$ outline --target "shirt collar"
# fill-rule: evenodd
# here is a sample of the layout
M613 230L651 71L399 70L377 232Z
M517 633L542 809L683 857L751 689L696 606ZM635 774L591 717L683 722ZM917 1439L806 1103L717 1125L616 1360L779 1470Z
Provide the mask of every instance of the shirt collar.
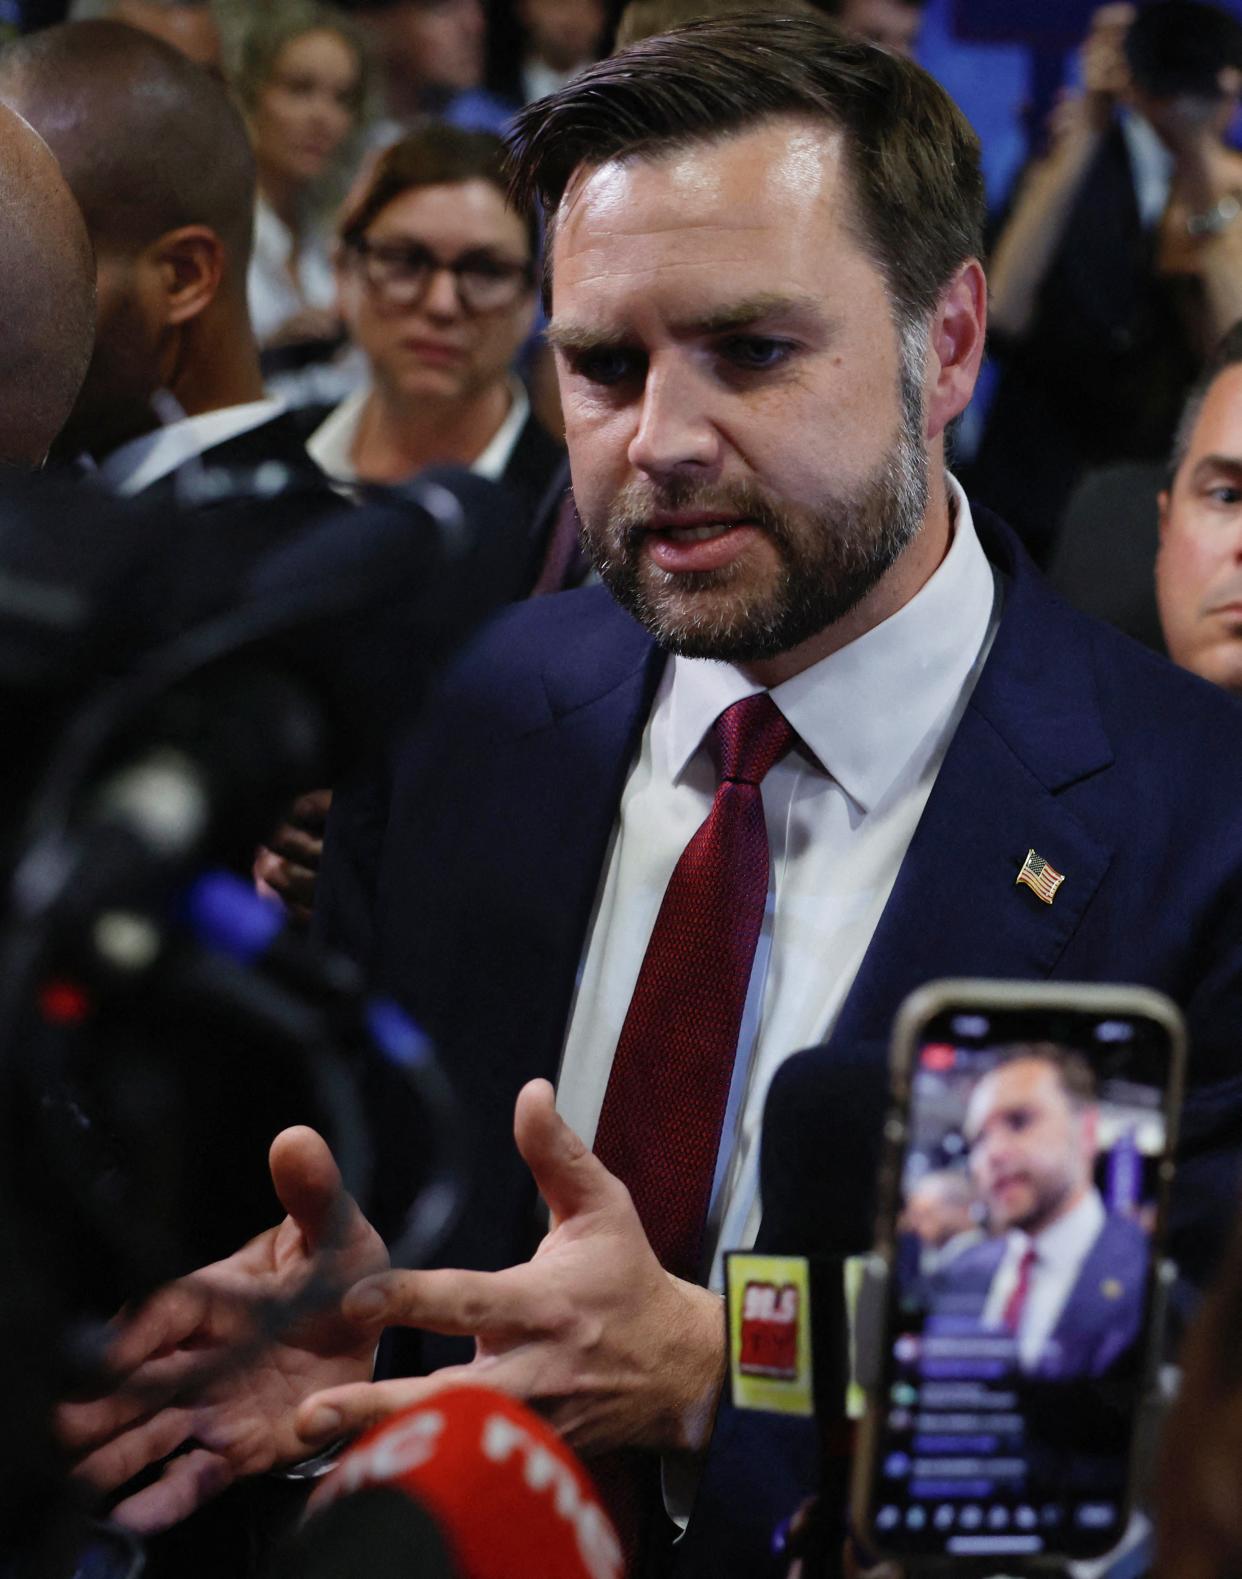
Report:
M1039 1258L1052 1264L1067 1265L1081 1262L1102 1229L1107 1214L1097 1190L1090 1189L1072 1209L1031 1240Z
M122 445L106 457L98 469L98 476L107 487L122 497L132 497L176 470L186 461L232 438L256 428L280 414L285 404L277 399L265 399L218 409L193 416L183 416Z
M352 456L359 425L371 393L368 385L347 397L325 420L307 442L308 452L327 475L341 481L352 482L358 479ZM509 380L511 399L508 413L485 448L469 467L473 473L491 481L500 481L508 464L520 433L530 414L530 403L524 386L518 378L511 376Z
M994 574L976 534L968 501L955 479L947 478L955 525L949 551L928 581L901 609L854 641L773 689L771 696L807 748L865 814L906 770L919 770L941 746L965 686L992 629L996 589ZM681 775L722 710L760 688L733 664L677 657L667 678L670 733L669 768L674 779Z
M521 430L530 414L530 405L526 390L519 379L511 377L509 381L511 398L509 412L484 450L471 464L470 470L479 476L491 481L499 481L509 461Z

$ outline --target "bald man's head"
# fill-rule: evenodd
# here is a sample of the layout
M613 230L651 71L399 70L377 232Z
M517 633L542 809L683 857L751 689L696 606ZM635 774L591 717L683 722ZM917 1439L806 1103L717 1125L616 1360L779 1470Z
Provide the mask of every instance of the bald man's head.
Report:
M87 369L94 337L95 263L84 220L47 145L21 117L0 105L0 357L0 465L38 465L70 413Z
M37 31L0 51L0 101L21 113L47 139L85 218L97 259L97 314L95 350L81 396L61 436L61 453L88 451L100 458L155 425L155 392L169 389L188 413L249 399L258 375L245 292L255 197L254 163L243 121L221 84L168 45L119 22L84 21Z
M255 185L254 161L244 123L224 88L170 45L119 22L93 21L60 25L37 32L8 45L0 55L0 100L21 113L47 139L82 210L95 245L138 249L172 229L197 223L214 229L226 245L232 271L244 275L249 258Z

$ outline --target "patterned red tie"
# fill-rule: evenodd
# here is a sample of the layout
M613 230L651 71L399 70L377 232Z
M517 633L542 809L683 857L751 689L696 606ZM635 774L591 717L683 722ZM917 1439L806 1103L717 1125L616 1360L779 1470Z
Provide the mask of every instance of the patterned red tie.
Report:
M1019 1262L1017 1277L1002 1314L1002 1323L1009 1333L1017 1334L1029 1294L1033 1269L1038 1257L1033 1245L1028 1245Z
M666 889L616 1050L595 1138L595 1154L628 1186L654 1251L667 1270L686 1279L699 1273L703 1234L743 1012L768 890L769 848L760 788L763 777L794 741L794 732L765 691L730 706L713 726L719 747L720 780L711 811L682 854Z

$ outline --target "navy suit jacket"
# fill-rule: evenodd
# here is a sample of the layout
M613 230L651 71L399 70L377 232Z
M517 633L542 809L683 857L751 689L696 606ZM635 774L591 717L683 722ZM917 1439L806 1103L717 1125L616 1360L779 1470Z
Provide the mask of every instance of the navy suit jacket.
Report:
M1204 1166L1186 1196L1181 1249L1199 1271L1216 1255L1220 1226L1199 1205L1231 1187L1242 1117L1242 709L1237 702L1065 605L1050 592L1007 529L980 510L975 524L1006 585L1004 611L992 650L947 754L881 920L827 1047L795 1056L777 1073L765 1126L763 1245L771 1249L859 1251L873 1241L872 1192L887 1084L887 1038L896 1007L915 986L944 975L1141 982L1167 991L1187 1012L1193 1040L1185 1139ZM320 897L322 931L362 959L379 986L399 997L432 1035L468 1118L475 1169L468 1209L441 1256L444 1263L496 1269L528 1254L539 1232L533 1190L510 1139L514 1098L526 1079L556 1074L575 978L626 775L637 749L664 658L648 635L597 587L519 605L499 616L454 664L395 760L388 805L354 822L346 794L334 811ZM1014 880L1032 846L1066 877L1051 907ZM748 1491L759 1528L771 1507L787 1513L798 1499L775 1454L766 1500ZM743 1540L725 1540L698 1572L758 1572ZM459 1340L430 1339L422 1363L462 1357ZM710 1523L724 1529L734 1516L737 1489L714 1502ZM728 1459L729 1416L724 1412L722 1451Z
M1033 1368L1060 1379L1101 1376L1132 1349L1140 1336L1149 1256L1146 1234L1130 1220L1110 1213L1092 1243L1049 1337L1049 1355ZM934 1278L930 1292L932 1318L941 1313L979 1321L1007 1244L1003 1236L972 1246Z

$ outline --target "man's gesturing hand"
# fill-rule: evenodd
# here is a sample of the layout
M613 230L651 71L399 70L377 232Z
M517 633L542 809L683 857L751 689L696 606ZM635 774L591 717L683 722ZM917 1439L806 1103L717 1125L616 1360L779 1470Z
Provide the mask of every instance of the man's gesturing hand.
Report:
M81 1457L75 1472L101 1491L111 1491L191 1438L200 1445L171 1461L160 1480L119 1504L114 1516L140 1532L163 1529L183 1518L238 1477L306 1457L306 1446L293 1427L296 1406L316 1389L369 1376L376 1332L342 1318L337 1302L316 1309L261 1350L246 1368L220 1370L220 1362L256 1336L256 1301L287 1300L306 1288L318 1253L328 1250L322 1270L338 1289L388 1265L385 1246L343 1190L339 1173L324 1141L310 1129L295 1128L278 1135L269 1153L273 1185L289 1216L232 1256L159 1291L133 1315L123 1314L109 1358L119 1390L100 1401L63 1406L57 1423L66 1446ZM212 1368L209 1381L197 1380L206 1365Z
M496 1273L453 1271L397 1272L367 1279L346 1296L344 1313L369 1322L411 1326L476 1338L476 1357L470 1365L440 1372L437 1376L334 1388L307 1401L298 1413L299 1427L309 1444L367 1427L400 1407L420 1401L448 1381L475 1380L537 1405L578 1450L591 1455L623 1445L694 1452L706 1447L724 1369L725 1343L721 1300L664 1272L650 1247L625 1187L611 1175L555 1112L552 1089L546 1081L534 1081L519 1094L515 1118L516 1142L551 1212L552 1226L530 1263Z

